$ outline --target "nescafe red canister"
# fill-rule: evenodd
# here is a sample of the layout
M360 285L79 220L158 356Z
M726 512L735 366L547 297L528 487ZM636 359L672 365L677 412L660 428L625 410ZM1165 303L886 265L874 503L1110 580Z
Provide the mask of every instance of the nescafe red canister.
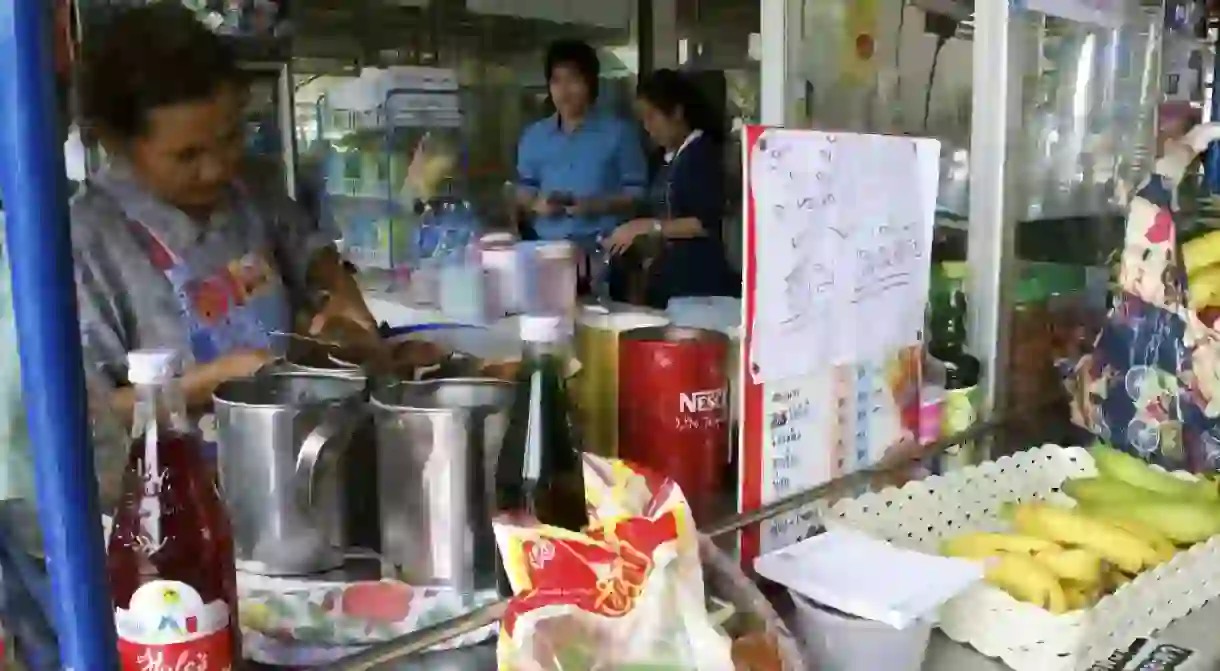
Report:
M640 328L626 331L619 335L619 456L671 478L681 487L698 522L710 522L724 483L724 458L728 450L729 430L729 406L726 358L729 342L723 333L704 329L667 326Z

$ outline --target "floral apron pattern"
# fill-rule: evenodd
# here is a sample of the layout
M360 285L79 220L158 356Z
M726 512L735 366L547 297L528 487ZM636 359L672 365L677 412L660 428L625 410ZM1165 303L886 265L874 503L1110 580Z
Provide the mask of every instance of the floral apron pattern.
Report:
M1197 314L1187 307L1188 288L1173 214L1176 183L1197 154L1220 134L1220 126L1209 124L1192 130L1183 143L1170 145L1156 167L1155 173L1137 191L1129 205L1119 281L1120 291L1093 352L1074 362L1063 362L1067 390L1071 394L1073 422L1112 444L1170 469L1187 469L1195 472L1220 469L1220 334L1200 321Z
M183 257L163 241L151 226L144 222L119 199L133 232L141 242L153 266L164 274L174 291L182 320L188 334L190 351L196 363L204 364L241 349L270 349L272 332L292 330L292 317L285 288L270 253L250 252L230 261L219 271L209 276L196 272ZM244 189L239 188L239 202L247 222L258 217Z

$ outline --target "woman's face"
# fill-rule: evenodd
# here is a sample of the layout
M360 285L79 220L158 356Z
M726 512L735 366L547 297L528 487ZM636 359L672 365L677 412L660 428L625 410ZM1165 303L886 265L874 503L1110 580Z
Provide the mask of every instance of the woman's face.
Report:
M637 114L646 131L654 143L666 149L674 149L685 137L685 123L681 120L681 110L675 110L673 114L667 114L651 102L645 98L637 98L635 105Z
M123 152L143 185L166 202L185 209L206 209L215 205L238 172L244 153L244 131L243 110L246 93L236 85L224 85L208 100L157 107L149 112L144 133L123 143Z

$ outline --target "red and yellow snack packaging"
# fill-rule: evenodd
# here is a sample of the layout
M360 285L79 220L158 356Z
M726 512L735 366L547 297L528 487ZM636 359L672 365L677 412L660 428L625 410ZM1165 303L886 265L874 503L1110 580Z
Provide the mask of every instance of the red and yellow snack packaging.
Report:
M689 508L680 489L672 481L635 470L624 462L585 455L584 474L591 524L582 534L505 517L495 520L496 539L515 595L502 622L498 650L499 668L505 671L567 671L596 669L610 671L730 671L734 668L730 640L713 626L708 616L697 536Z

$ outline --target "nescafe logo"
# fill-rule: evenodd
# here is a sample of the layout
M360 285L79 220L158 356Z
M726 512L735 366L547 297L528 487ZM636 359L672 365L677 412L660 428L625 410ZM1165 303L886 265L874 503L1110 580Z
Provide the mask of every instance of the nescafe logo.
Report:
M687 414L721 411L725 408L726 392L725 388L700 391L689 393L680 393L679 404L679 412Z

